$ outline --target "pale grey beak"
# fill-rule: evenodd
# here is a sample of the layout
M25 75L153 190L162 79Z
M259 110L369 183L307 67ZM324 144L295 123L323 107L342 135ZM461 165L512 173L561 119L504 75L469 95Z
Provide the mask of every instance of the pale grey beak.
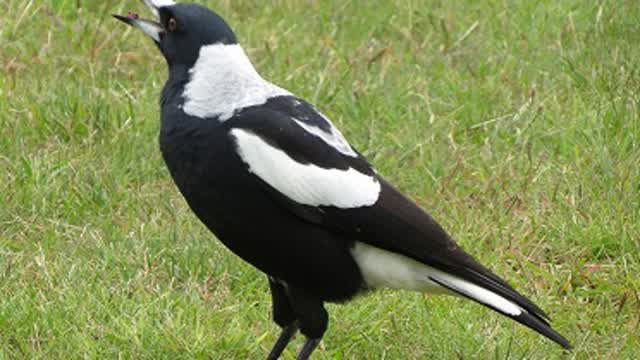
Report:
M155 21L139 18L137 14L130 12L127 16L117 15L113 15L115 18L141 30L158 44L160 43L161 34L164 30L159 22L159 8L166 6L170 6L175 4L175 1L171 0L142 0L150 9L158 20Z
M147 35L153 39L156 43L160 43L160 35L164 30L161 25L157 22L149 20L137 18L137 15L133 14L126 16L116 15L112 15L117 19L122 21L129 25L140 29Z

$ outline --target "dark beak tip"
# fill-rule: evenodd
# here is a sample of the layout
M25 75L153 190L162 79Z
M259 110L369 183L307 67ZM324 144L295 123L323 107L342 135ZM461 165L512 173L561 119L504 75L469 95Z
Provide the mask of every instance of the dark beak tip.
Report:
M116 14L112 14L112 16L118 20L119 20L129 25L132 25L132 18L128 16L124 16Z

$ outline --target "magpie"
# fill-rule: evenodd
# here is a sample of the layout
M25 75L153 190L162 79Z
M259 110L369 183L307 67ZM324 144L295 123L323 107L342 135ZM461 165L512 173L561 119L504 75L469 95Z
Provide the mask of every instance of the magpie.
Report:
M258 74L229 25L216 13L200 5L177 3L171 0L144 0L157 19L146 20L131 12L126 16L114 15L117 19L141 30L153 40L168 64L168 78L160 95L161 125L159 140L162 156L177 187L194 213L227 248L267 275L272 299L272 317L282 330L267 359L277 359L295 334L299 331L306 337L297 359L308 359L327 330L328 314L324 307L325 302L343 303L362 293L383 287L462 296L477 302L538 332L567 349L571 348L570 342L553 329L545 312L461 249L434 219L384 179L319 109L296 95L267 81Z

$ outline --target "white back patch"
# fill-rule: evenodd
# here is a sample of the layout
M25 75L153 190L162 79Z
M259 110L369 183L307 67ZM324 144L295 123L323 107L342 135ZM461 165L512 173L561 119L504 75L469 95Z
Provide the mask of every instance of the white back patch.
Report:
M183 111L190 115L202 118L213 117L219 117L220 121L225 121L232 117L235 111L251 106L264 104L269 98L291 94L287 91L265 80L258 74L243 50L239 45L214 44L201 47L197 61L189 71L191 80L186 84L183 94L184 100Z
M273 147L257 135L247 130L241 129L234 129L230 132L236 139L239 155L248 166L250 171L281 193L297 203L312 206L334 206L340 208L352 208L373 205L378 199L380 191L380 183L373 177L359 172L352 168L346 170L322 168L312 164L302 164L289 157L283 150Z
M385 250L360 242L356 242L351 252L360 269L367 286L374 288L379 287L386 287L404 289L425 292L454 294L458 293L474 299L490 307L514 316L520 315L523 310L518 305L503 297L477 285L424 264L405 256ZM449 288L444 287L431 279L435 279Z

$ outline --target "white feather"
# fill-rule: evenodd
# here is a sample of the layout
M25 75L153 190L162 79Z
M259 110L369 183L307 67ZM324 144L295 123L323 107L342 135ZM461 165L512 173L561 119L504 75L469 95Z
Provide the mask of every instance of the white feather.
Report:
M334 127L332 123L323 115L319 113L330 125L331 133L328 133L321 129L315 126L309 125L304 122L294 118L291 118L299 125L308 132L318 137L341 153L353 157L357 157L357 154L351 147L338 129Z
M368 287L373 288L379 288L384 287L417 291L423 292L450 293L447 289L434 282L429 279L430 270L431 268L421 263L402 255L391 252L360 242L356 242L351 252L362 273L364 280Z
M381 249L361 242L356 242L351 252L361 271L366 284L372 288L385 287L405 289L423 292L456 294L456 292L474 299L493 308L514 316L520 315L524 310L514 303L501 296L479 286L402 255ZM442 286L431 279L435 280L447 286Z
M190 71L190 80L186 85L183 94L184 100L183 111L190 115L202 118L217 117L222 122L232 117L235 111L251 106L264 104L268 99L276 96L291 95L288 91L278 87L263 79L256 71L240 45L213 44L201 47L198 58Z
M205 46L200 49L199 57L190 72L190 80L186 85L183 94L185 101L182 109L185 113L202 118L211 117L216 117L222 122L232 117L235 112L247 107L265 104L270 98L278 96L292 96L291 93L263 79L257 72L241 47L237 45L214 44ZM292 119L311 134L318 137L341 153L353 157L358 156L339 131L326 116L315 110L330 126L330 133L292 117ZM294 106L303 105L300 101L294 99Z
M346 170L336 169L325 169L312 164L301 164L290 157L282 150L274 147L252 132L242 129L232 129L231 134L236 138L238 154L248 166L250 171L281 193L297 203L312 206L334 206L340 208L352 208L372 205L377 201L380 191L380 183L373 177L359 172L351 167Z

